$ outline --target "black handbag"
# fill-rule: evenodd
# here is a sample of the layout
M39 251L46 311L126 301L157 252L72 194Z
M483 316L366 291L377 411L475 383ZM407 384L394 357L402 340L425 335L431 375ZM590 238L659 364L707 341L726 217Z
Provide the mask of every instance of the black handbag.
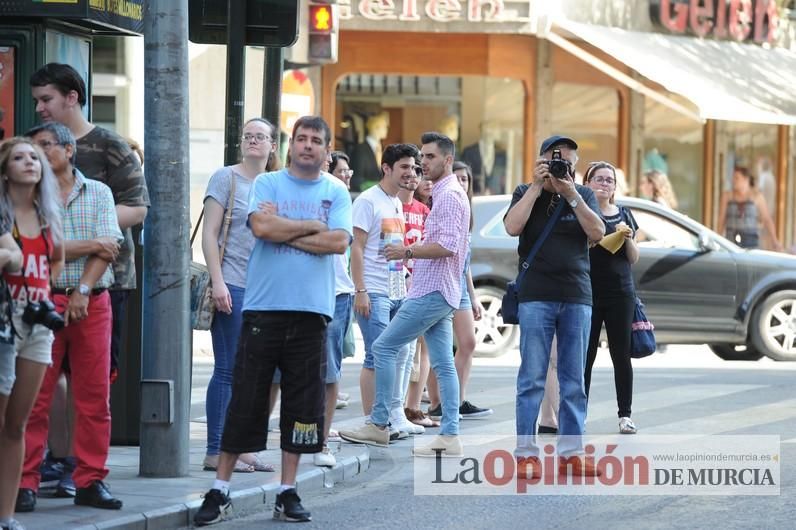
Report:
M506 287L506 292L502 298L501 311L502 319L504 324L519 324L518 309L519 304L518 295L518 291L526 272L530 266L531 262L550 233L563 208L564 200L562 199L547 222L540 236L534 244L527 257L521 265L521 269L516 280L508 283Z

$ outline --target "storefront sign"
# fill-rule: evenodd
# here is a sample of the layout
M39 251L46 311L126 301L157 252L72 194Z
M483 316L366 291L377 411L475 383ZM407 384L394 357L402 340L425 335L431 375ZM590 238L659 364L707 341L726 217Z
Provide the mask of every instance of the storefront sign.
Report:
M688 31L700 37L710 36L722 39L727 38L738 41L752 40L759 43L772 42L776 39L780 20L777 6L775 0L650 0L650 14L653 20L667 30L674 33L684 33Z
M505 23L517 22L526 23L530 21L530 8L531 0L339 0L341 20L345 21L363 18L369 21L431 22L436 23L466 22Z
M43 17L53 20L66 20L89 29L109 34L143 34L143 13L145 0L1 0L0 5L3 16L33 17Z

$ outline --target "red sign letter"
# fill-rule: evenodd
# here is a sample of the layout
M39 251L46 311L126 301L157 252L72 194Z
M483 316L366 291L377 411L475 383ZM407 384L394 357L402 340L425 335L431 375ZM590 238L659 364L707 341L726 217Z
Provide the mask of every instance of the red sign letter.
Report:
M671 31L679 33L684 33L686 29L686 24L688 12L688 6L681 3L676 3L674 6L674 14L672 11L672 0L661 0L660 5L660 18L663 25Z

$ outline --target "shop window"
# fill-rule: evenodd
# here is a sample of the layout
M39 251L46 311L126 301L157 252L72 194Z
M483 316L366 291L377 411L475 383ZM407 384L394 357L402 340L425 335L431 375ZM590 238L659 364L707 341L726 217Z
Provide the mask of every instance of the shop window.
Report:
M666 175L671 187L675 209L697 220L702 219L703 173L703 124L679 113L664 105L649 98L645 98L644 123L644 151L641 163L642 173L654 170ZM684 106L690 105L687 101L675 95L668 96ZM642 191L649 191L639 188L639 196L643 196Z
M776 220L777 210L777 195L776 184L778 175L775 174L777 157L777 125L770 125L735 122L728 122L725 129L727 140L726 161L722 185L722 192L733 193L733 176L735 167L744 168L752 178L753 188L749 194L736 193L734 199L743 199L760 193L771 221ZM770 250L775 250L774 240L765 228L762 212L756 211L759 241L756 246ZM722 234L734 240L733 234Z
M14 127L15 93L15 47L10 47L0 46L0 140L14 136L15 132Z
M427 76L368 74L351 74L341 79L336 88L338 122L335 126L335 148L346 152L352 159L352 190L360 192L380 180L380 157L382 148L393 143L418 143L423 132L438 131L451 137L456 145L457 158L470 164L474 172L474 191L476 195L508 193L522 181L524 140L523 126L525 93L521 81L499 77L471 76Z
M123 39L118 37L110 37L96 36L93 41L93 45L92 49L93 53L92 57L93 73L124 74L124 66Z
M114 131L116 127L116 98L113 96L92 96L93 112L92 120L94 124L107 128Z
M618 152L618 132L619 98L617 91L613 88L560 82L555 84L553 88L551 126L551 133L565 135L574 139L578 144L579 163L577 168L578 180L582 183L582 175L590 161L604 160L615 164Z

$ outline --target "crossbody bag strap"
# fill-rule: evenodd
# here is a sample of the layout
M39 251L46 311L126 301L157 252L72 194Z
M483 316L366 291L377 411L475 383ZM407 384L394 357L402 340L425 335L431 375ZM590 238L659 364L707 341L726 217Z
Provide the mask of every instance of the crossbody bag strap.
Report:
M204 212L204 206L200 212L200 213L199 217L195 226L192 233L190 240L190 246L192 247L203 218Z
M222 232L222 241L220 249L219 263L223 263L223 260L230 226L233 213L236 190L236 183L237 179L235 173L231 171L231 190L225 214Z
M517 286L521 285L524 276L538 251L552 230L553 226L557 220L563 208L564 201L561 200L554 211L554 212L546 224L540 236L531 249L527 257L521 265L521 269L517 277L516 282Z

